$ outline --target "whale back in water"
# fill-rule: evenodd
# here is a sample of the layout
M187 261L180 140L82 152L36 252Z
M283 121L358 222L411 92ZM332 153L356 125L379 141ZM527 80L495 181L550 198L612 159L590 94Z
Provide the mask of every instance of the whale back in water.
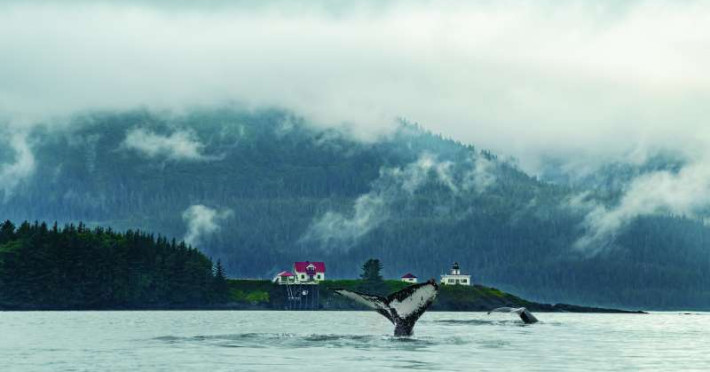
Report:
M365 305L373 309L391 321L395 326L394 336L411 336L414 325L419 318L433 302L438 292L438 286L433 280L428 282L414 285L405 288L386 297L377 296L344 289L336 289L335 292L343 296Z

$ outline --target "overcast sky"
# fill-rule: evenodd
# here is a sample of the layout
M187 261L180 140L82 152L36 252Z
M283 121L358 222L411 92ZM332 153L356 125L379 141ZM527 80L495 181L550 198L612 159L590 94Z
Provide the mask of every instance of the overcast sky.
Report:
M710 67L710 2L690 1L479 1L323 2L294 0L286 2L176 2L96 2L70 1L54 3L7 1L0 4L0 112L6 123L27 123L49 115L61 115L89 109L119 109L139 106L179 109L195 105L217 105L234 102L254 107L273 106L291 109L321 125L352 124L363 137L371 137L388 129L399 116L451 137L519 158L525 168L532 171L544 156L587 159L624 157L633 162L648 149L668 148L695 154L710 146Z

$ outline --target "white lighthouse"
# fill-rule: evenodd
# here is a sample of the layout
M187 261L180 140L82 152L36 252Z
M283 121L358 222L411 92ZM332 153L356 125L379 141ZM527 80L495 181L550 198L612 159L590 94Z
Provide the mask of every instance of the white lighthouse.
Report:
M441 285L464 285L468 286L471 285L470 275L461 274L460 267L458 262L454 262L450 271L448 274L441 275Z

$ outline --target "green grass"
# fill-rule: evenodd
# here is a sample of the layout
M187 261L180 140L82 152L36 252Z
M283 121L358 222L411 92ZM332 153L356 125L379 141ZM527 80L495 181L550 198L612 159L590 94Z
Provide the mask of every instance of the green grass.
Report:
M548 305L533 303L495 288L478 285L468 286L452 286L440 285L440 292L431 310L448 311L487 311L497 307L506 306L520 307L525 306L533 310L550 310ZM321 308L325 310L364 310L366 307L336 294L333 290L341 288L368 293L379 293L384 295L398 291L411 284L396 280L386 280L374 286L367 284L361 280L349 279L342 280L326 280L319 284ZM283 309L285 300L284 287L275 284L267 280L235 280L231 279L227 281L230 289L230 302L234 305L253 308Z
M271 300L280 296L279 288L268 280L239 280L229 279L228 282L230 296L228 301L231 303L242 304L246 306L251 305L271 305L272 301Z

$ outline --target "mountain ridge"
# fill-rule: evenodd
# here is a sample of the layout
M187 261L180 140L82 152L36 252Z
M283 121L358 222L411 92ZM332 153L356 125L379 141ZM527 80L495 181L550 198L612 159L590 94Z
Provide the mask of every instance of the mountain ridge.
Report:
M587 233L584 222L589 211L569 203L583 189L541 181L489 152L439 136L405 122L391 134L374 142L356 141L340 130L317 128L289 112L280 110L246 111L225 109L191 111L181 115L166 115L145 110L77 116L63 126L36 126L26 136L36 163L32 175L20 180L0 205L0 217L13 220L86 221L93 225L108 225L117 230L137 228L188 241L215 259L221 259L230 276L267 278L299 259L326 260L332 277L353 277L364 259L380 257L390 278L410 271L422 276L436 276L457 260L472 274L475 281L542 302L569 302L608 307L681 308L710 308L708 291L710 259L703 248L710 237L707 227L694 219L668 215L638 217L606 241L596 243L594 252L574 247L576 242ZM592 189L588 198L601 205L615 202L613 197L596 197ZM10 164L18 160L10 150L0 154L0 162Z

